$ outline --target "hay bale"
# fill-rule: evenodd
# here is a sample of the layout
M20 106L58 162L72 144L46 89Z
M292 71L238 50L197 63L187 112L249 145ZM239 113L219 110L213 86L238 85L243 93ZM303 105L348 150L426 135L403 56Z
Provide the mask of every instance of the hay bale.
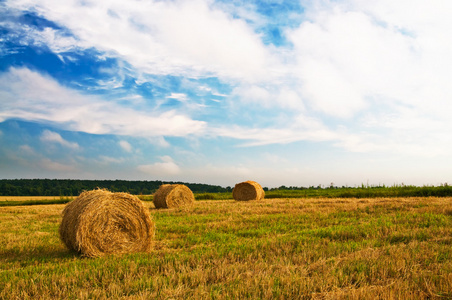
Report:
M191 190L187 186L180 184L164 184L159 187L159 189L155 192L153 201L156 208L169 208L186 207L194 205L195 200L194 196Z
M256 182L252 181L247 181L236 184L232 192L233 196L234 199L238 201L263 200L265 196L265 193L260 184Z
M74 200L67 204L62 214L63 218L59 228L59 232L60 238L69 249L76 251L87 257L97 257L109 254L118 254L138 252L150 252L155 231L155 225L152 219L148 208L135 196L125 193L113 193L106 190L97 189L83 192Z

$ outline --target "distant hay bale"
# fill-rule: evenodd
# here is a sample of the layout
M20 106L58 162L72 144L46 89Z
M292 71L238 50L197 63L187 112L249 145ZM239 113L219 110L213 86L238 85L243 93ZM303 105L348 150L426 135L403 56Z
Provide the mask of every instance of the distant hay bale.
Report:
M169 208L186 207L194 205L195 199L193 193L188 187L182 184L164 184L159 187L159 189L155 192L153 201L156 208Z
M238 201L263 200L265 196L265 193L260 184L256 182L252 181L247 181L236 184L232 192L233 194L233 198Z
M140 252L150 252L155 231L155 225L152 219L148 208L135 196L125 193L113 193L106 190L98 189L81 193L76 199L67 204L62 214L63 218L59 228L59 232L60 238L69 249L76 251L87 257L97 257L112 254L118 254Z

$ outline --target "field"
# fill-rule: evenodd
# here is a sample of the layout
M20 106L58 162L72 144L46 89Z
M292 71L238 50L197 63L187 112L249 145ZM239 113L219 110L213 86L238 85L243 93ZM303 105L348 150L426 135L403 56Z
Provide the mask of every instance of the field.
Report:
M0 196L0 207L7 206L33 205L54 204L63 204L67 203L75 198L71 196L66 197L58 196Z
M443 299L452 297L452 197L438 198L430 197L400 198L340 198L266 199L260 202L237 202L230 200L197 201L192 209L155 210L151 201L143 202L150 208L157 227L154 249L151 254L136 254L89 259L68 251L58 239L58 229L64 204L29 206L0 206L0 299Z
M0 203L4 201L32 201L51 200L58 200L62 198L63 197L55 196L0 196ZM68 198L72 198L74 197L70 197Z

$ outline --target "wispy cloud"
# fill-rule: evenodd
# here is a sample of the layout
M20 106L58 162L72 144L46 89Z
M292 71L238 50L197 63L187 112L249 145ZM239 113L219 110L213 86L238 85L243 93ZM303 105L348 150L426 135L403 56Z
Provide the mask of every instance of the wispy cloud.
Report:
M54 172L59 175L66 173L78 172L77 163L69 157L65 157L65 161L61 161L57 159L46 157L36 149L35 149L28 145L22 145L17 148L14 152L7 150L4 154L8 161L7 167L12 169L9 170L14 174L16 168L28 170L32 174L41 174L36 176L42 176L42 174L48 174L47 171ZM12 167L8 165L12 162L16 163ZM26 175L27 177L31 175Z
M7 2L9 6L19 9L35 11L40 15L69 29L78 38L69 42L59 40L52 30L45 34L41 31L32 34L46 40L51 47L58 49L67 44L80 48L94 47L111 55L117 55L130 63L136 68L148 73L196 76L207 74L212 74L234 78L251 79L264 76L261 71L272 59L259 37L245 22L232 16L202 0L169 2L153 1L144 2L132 0L125 7L122 2L92 1L87 2L44 0L37 4L32 1Z
M119 141L119 144L121 148L125 151L131 153L133 149L130 143L124 140L120 140L122 141Z
M18 150L26 155L30 155L34 156L38 154L36 152L31 146L27 145L22 145L18 148L20 149Z
M188 100L187 95L183 93L171 93L170 95L165 98L173 99L183 102Z
M141 165L137 167L138 170L149 175L154 175L152 176L160 177L170 175L176 175L180 173L180 168L174 161L170 156L164 156L160 157L161 162L157 162L153 164Z
M240 127L235 127L215 129L215 133L219 136L230 137L236 139L247 141L239 146L243 147L258 146L273 144L286 144L299 141L329 141L340 140L342 137L325 128L321 128L308 130L300 128L252 128Z
M102 155L101 155L97 161L98 162L108 165L109 164L117 164L125 162L123 158L119 158Z
M76 150L80 148L78 144L74 142L70 142L62 138L60 134L53 132L49 130L45 130L42 134L40 138L42 142L47 142L60 144L62 146Z
M58 172L72 172L77 170L77 168L73 165L69 164L65 164L54 161L51 160L46 158L38 162L39 167L45 170L53 171Z
M85 95L60 85L53 79L26 68L12 68L7 72L0 74L0 91L2 98L0 105L0 121L13 118L50 123L57 123L65 129L96 134L113 134L145 137L166 136L183 136L202 132L205 127L205 122L193 120L186 116L171 110L156 113L151 111L145 112L104 100L98 97Z

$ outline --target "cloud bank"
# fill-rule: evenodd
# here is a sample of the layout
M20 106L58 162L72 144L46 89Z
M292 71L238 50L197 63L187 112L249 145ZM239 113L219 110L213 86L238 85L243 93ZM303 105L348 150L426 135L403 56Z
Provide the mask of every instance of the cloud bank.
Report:
M43 141L81 152L81 143L66 141L58 130L83 132L95 135L119 136L114 142L123 155L134 157L141 150L130 142L137 137L165 149L168 153L152 153L153 157L132 167L144 174L155 174L159 168L171 177L186 173L181 148L200 153L200 157L209 157L212 143L218 142L225 152L244 152L250 148L270 154L271 147L298 145L297 151L305 153L305 148L325 147L338 156L348 153L384 154L392 158L406 155L414 158L450 157L452 122L450 116L452 87L449 83L452 74L452 20L448 14L452 4L446 0L420 1L361 0L277 2L268 10L267 2L197 0L153 1L101 1L11 0L1 3L8 15L0 24L5 33L0 43L3 66L0 75L0 122L16 119L54 126L39 137ZM28 51L40 58L43 52L60 62L57 72L31 60L20 62ZM232 170L252 171L243 158ZM124 158L110 154L103 157L104 161L124 162ZM205 170L211 173L222 168L213 165ZM278 161L277 157L266 155L266 162ZM289 165L288 159L279 161Z
M205 126L204 121L197 121L171 110L162 112L149 111L145 112L102 99L91 95L86 95L60 85L53 79L26 68L12 68L7 72L0 74L0 93L2 100L0 104L0 121L11 119L18 119L58 124L65 130L80 131L95 134L114 134L144 137L167 136L184 136L201 132Z
M224 6L211 1L129 1L127 7L118 1L62 1L45 0L37 4L32 1L6 1L11 9L31 11L53 22L65 29L47 27L42 29L27 28L25 34L29 41L47 45L53 51L64 57L68 50L79 51L94 48L104 55L118 58L131 65L138 74L185 76L189 78L217 77L233 86L226 109L232 111L249 109L253 106L282 113L293 120L290 126L271 117L273 121L265 125L213 124L207 132L250 141L244 145L256 145L304 140L329 140L351 149L377 149L368 138L380 141L387 139L389 145L397 142L401 131L416 136L411 140L433 138L429 133L436 130L442 137L452 126L447 112L452 108L448 97L452 92L447 80L450 76L452 64L450 34L451 22L445 12L450 4L446 1L438 1L433 5L421 1L393 3L389 1L376 1L370 4L359 1L338 1L302 2L304 18L300 22L282 30L288 44L280 47L265 44L254 26L265 21L266 17L255 13L242 15L252 16L253 23L233 16ZM30 120L47 119L64 124L69 129L99 134L110 133L139 136L181 136L204 132L208 123L170 110L145 114L132 108L122 107L60 87L56 81L30 70L14 68L2 76L3 82L17 82L11 87L1 86L6 100L3 106L2 120L19 117ZM174 92L166 98L190 103L186 94ZM39 108L31 112L26 111L32 104ZM20 101L12 107L12 97ZM37 91L37 96L30 97L31 90ZM304 126L299 126L299 120L305 119ZM402 144L410 141L402 138Z
M45 130L42 134L40 139L44 142L56 143L61 145L61 146L75 150L77 150L80 148L78 144L73 142L70 142L62 138L60 134L53 132L49 130Z

